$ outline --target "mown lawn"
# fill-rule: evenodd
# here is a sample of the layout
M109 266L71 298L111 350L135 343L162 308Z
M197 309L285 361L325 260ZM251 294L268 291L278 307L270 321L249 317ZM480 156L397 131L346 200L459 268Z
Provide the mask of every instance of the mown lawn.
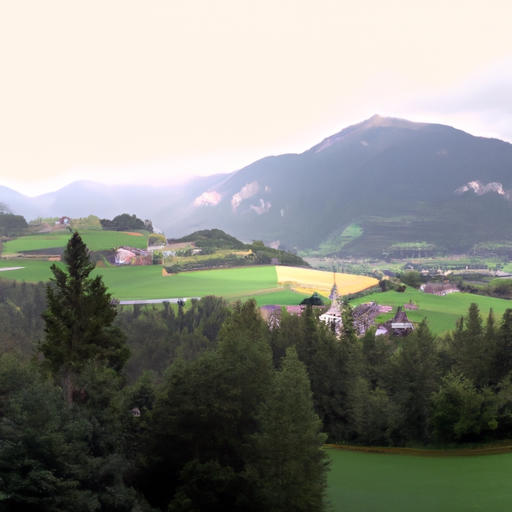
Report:
M512 487L510 483L512 472L512 454L472 456L426 457L390 454L361 453L328 448L328 453L332 461L328 479L328 496L334 512L463 512L477 511L494 512L507 512L512 510Z
M378 316L378 323L393 317L396 312L396 308L411 300L419 306L418 310L407 310L407 317L414 322L419 322L426 317L432 331L439 333L454 329L456 321L463 315L467 314L470 304L474 302L478 304L482 315L486 317L491 307L498 320L507 308L512 308L512 301L464 293L455 293L442 297L424 293L409 286L403 294L391 291L369 295L352 301L352 306L365 302L374 301L382 305L389 305L394 307L393 313Z
M147 248L147 241L149 233L145 231L140 231L144 236L135 236L122 232L91 230L79 231L82 238L90 250L95 251L111 249L117 247L126 245L142 249ZM4 243L3 248L2 255L14 254L26 251L65 247L69 240L71 233L62 231L64 232L23 236L11 241Z

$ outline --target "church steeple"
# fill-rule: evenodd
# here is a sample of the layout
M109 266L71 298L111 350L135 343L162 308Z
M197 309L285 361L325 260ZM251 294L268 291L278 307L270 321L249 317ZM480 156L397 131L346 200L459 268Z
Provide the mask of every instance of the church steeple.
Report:
M333 285L330 293L329 298L331 301L335 301L338 297L339 295L336 282L336 274L337 273L333 272Z

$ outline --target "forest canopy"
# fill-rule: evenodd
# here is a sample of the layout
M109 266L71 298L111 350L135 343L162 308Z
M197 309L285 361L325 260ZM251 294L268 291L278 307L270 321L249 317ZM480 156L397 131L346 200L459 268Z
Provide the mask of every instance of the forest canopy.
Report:
M328 462L322 448L325 438L315 407L305 364L300 361L296 349L288 347L276 361L267 329L253 300L230 307L221 299L210 296L195 302L186 312L181 304L176 313L167 303L163 309L134 307L120 312L100 277L89 277L94 265L78 233L73 234L63 255L64 269L52 266L53 279L44 286L0 280L0 314L10 333L7 343L0 339L0 501L2 510L49 510L53 511L212 510L324 510ZM16 345L17 332L11 328L17 319L27 331L23 345ZM43 319L29 329L34 315Z

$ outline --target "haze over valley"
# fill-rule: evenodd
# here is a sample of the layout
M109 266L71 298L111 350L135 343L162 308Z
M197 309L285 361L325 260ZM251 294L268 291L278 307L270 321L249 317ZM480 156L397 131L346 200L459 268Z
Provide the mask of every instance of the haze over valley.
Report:
M299 154L287 154L263 158L235 172L204 177L197 176L172 186L108 185L84 181L75 182L54 192L30 198L6 187L0 187L0 201L6 203L13 212L30 219L59 216L84 217L93 214L109 219L123 211L149 219L171 239L202 229L219 228L243 240L259 239L272 246L346 257L359 256L382 257L404 249L404 244L418 244L430 254L467 253L490 244L501 244L506 253L511 236L512 144L500 140L475 136L446 125L419 123L375 115L360 123L347 127Z

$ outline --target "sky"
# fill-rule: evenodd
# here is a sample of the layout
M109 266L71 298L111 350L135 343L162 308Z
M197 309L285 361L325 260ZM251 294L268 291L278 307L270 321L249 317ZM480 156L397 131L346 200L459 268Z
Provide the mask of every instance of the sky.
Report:
M104 183L141 183L161 185L196 175L231 172L268 155L303 152L326 137L376 114L418 121L447 124L476 135L512 141L512 7L509 0L431 0L422 3L409 0L360 0L356 2L325 0L186 0L89 0L85 2L62 0L1 0L0 5L0 184L32 196L51 191L81 178Z

